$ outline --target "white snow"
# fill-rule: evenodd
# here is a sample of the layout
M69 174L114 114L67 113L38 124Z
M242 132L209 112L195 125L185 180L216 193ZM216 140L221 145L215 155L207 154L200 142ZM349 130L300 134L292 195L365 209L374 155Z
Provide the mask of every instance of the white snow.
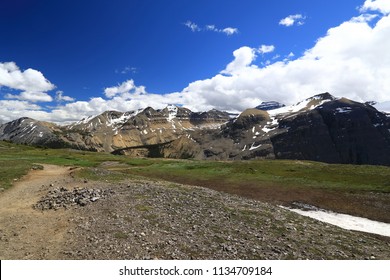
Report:
M307 107L309 103L313 100L317 100L321 98L319 97L314 97L305 100L293 105L287 106L272 110L269 110L268 112L271 117L281 114L294 113L298 112L303 109ZM332 100L326 99L321 101L318 104L309 108L307 108L311 110L328 102Z
M339 113L349 113L353 110L352 109L351 107L344 107L340 108L336 108L336 112Z
M242 150L243 151L245 151L247 146L246 144Z
M107 126L115 126L115 125L123 123L127 121L128 119L128 118L124 113L121 117L114 119L110 118L106 121L109 121L107 122Z
M298 209L293 209L281 206L284 209L286 209L299 214L305 216L327 223L337 226L344 229L351 230L359 231L381 235L390 237L390 224L371 220L364 218L349 215L345 214L341 214L334 212L322 210L312 210L306 211Z
M148 134L148 132L146 129L144 130L143 131L144 134Z
M177 115L178 107L174 105L170 104L166 107L168 111L169 116L168 114L168 121L172 121Z
M197 143L196 142L193 138L192 138L190 134L187 134L187 138L193 142Z
M43 132L39 132L39 133L38 137L42 138L43 136Z
M87 116L89 117L84 118L81 120L75 123L75 125L81 124L85 124L92 120L92 119L96 117L94 116Z
M279 122L277 118L274 116L272 116L270 122L267 122L266 127L265 125L262 129L263 132L268 133L271 131L276 129L277 127L278 129L278 122Z
M253 143L250 148L249 151L251 151L259 148L263 145L261 144L257 145L259 146L254 146L255 143Z
M275 128L270 129L270 128L265 127L261 129L263 130L261 131L265 131L263 132L267 133L275 129Z

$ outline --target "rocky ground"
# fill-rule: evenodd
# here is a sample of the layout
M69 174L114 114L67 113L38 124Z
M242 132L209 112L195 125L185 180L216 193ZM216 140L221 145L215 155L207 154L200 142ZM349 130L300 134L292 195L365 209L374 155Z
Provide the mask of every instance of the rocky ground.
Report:
M115 188L115 194L109 198L76 210L77 214L72 220L76 227L69 232L72 237L67 244L68 249L65 253L67 257L79 259L390 259L390 239L382 240L366 234L346 231L333 226L305 218L275 206L221 193L207 189L169 183L142 181L108 187Z
M69 173L62 170L60 175L41 177L45 179L29 181L29 191L18 186L0 195L1 208L18 196L28 196L24 202L28 206L17 212L22 204L12 206L13 212L0 210L0 259L6 259L390 259L390 239L374 235L349 231L304 217L270 204L226 194L204 188L183 185L167 182L147 180L127 180L119 183L97 182L72 178ZM39 222L45 224L45 229L38 232L38 227L33 225ZM36 174L42 174L47 168L41 171L32 171Z

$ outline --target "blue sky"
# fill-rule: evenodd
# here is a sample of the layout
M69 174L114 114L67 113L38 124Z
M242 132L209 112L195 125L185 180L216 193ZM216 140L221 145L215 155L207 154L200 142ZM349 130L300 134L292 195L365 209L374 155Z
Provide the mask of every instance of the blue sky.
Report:
M389 44L389 0L345 0L341 1L277 0L272 1L250 0L207 0L139 0L82 0L2 0L0 4L0 120L8 121L25 115L43 120L67 122L107 110L131 110L146 106L163 107L168 103L182 104L194 110L216 109L237 111L256 106L262 101L273 100L290 103L324 91L364 101L370 100L389 101L389 85L386 81L387 59L386 48ZM361 56L372 51L382 59ZM364 50L357 47L359 41L364 42ZM338 65L338 58L347 62ZM369 77L362 82L361 74ZM347 69L353 70L343 77ZM333 73L336 77L328 77Z

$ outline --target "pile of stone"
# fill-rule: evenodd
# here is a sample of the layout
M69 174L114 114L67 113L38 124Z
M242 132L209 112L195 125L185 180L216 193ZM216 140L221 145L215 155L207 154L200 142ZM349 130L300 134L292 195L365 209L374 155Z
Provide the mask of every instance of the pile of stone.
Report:
M101 189L97 189L77 188L73 190L69 190L63 187L49 190L48 194L41 198L38 203L34 205L34 208L40 210L56 210L62 208L66 209L72 206L85 206L90 203L95 202L100 199L103 199L110 196L114 193L111 189L107 189L103 190Z

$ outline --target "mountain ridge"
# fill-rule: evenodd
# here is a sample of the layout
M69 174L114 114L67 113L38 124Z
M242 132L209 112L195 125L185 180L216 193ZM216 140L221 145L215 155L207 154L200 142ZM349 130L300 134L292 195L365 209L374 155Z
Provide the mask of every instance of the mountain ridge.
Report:
M231 118L229 113L220 111L214 109L206 112L193 112L187 108L170 105L163 109L156 110L150 107L130 112L106 111L99 115L86 118L66 126L61 126L26 118L19 119L0 126L0 140L6 140L18 143L56 148L63 147L135 156L227 160L235 160L259 158L314 160L333 163L368 164L390 165L390 121L389 116L377 110L369 103L360 103L344 98L336 98L327 92L313 96L291 106L273 102L262 104L271 110L259 110L259 106L245 110L236 117Z

